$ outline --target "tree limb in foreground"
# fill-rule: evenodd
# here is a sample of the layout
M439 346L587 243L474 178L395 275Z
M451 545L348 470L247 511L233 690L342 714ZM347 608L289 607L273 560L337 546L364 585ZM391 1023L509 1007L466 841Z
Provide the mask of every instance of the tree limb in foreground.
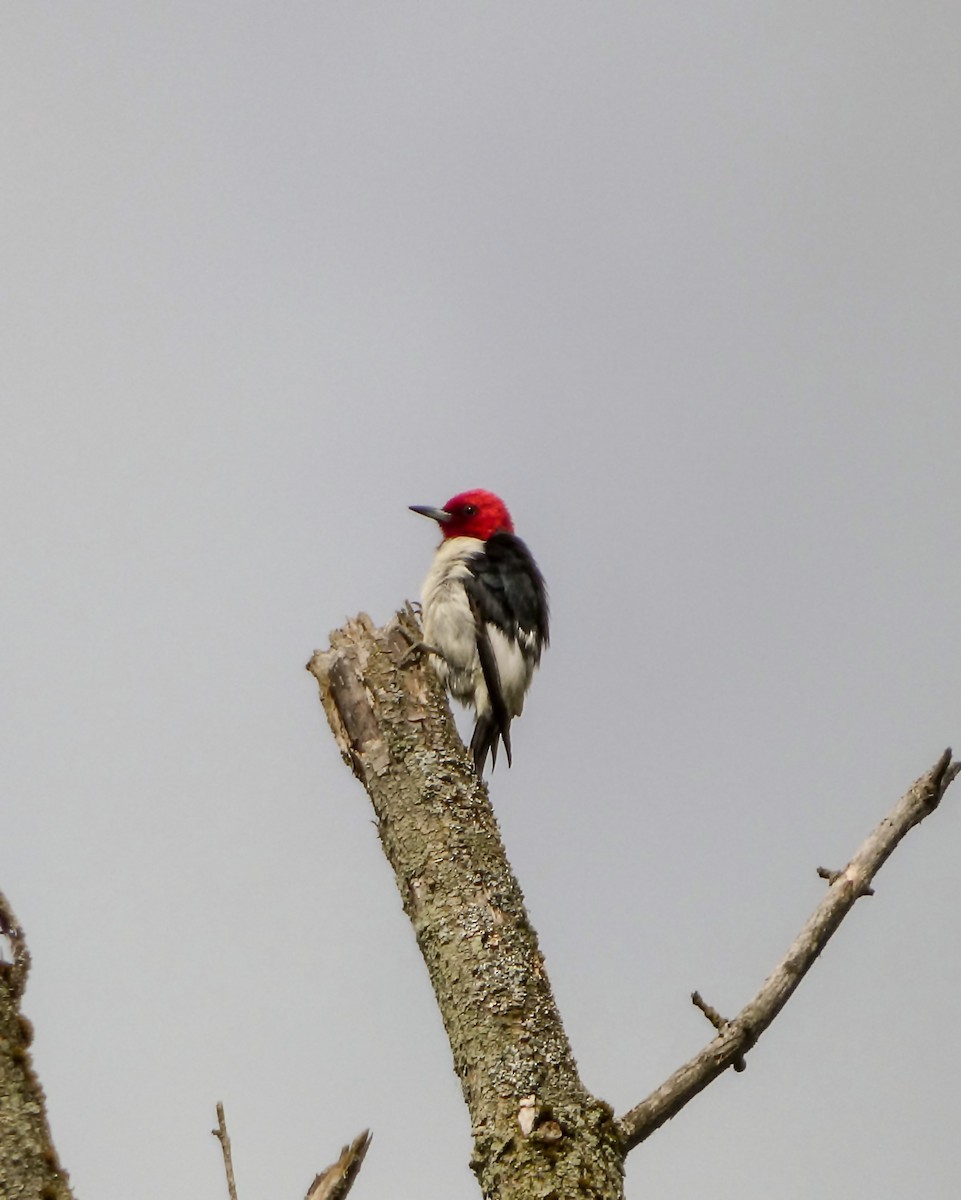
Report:
M782 1008L857 898L870 893L871 879L908 831L934 810L959 769L948 751L908 792L841 872L820 872L831 882L826 895L756 997L729 1023L714 1013L720 1033L704 1050L615 1123L609 1107L588 1092L580 1082L518 885L507 862L485 786L478 780L454 726L442 687L419 647L422 633L409 606L380 630L363 614L332 635L330 651L315 654L308 668L316 676L327 717L346 762L368 791L377 817L379 834L430 974L472 1120L475 1145L472 1163L486 1197L622 1197L624 1157L730 1065L736 1067Z
M337 1161L316 1175L306 1194L305 1200L345 1200L358 1175L371 1141L369 1130L365 1130L348 1145L343 1147ZM223 1155L229 1200L239 1200L232 1161L232 1148L222 1103L218 1102L216 1108L219 1126L211 1132L220 1142Z
M238 1200L237 1191L232 1159L232 1147L226 1123L224 1108L222 1102L218 1102L216 1108L218 1120L218 1127L211 1132L220 1142L223 1156L229 1200Z
M344 1200L358 1175L371 1141L370 1130L365 1130L349 1144L343 1147L337 1161L316 1176L306 1195L305 1200Z
M31 1200L72 1200L68 1179L59 1162L51 1137L46 1115L44 1093L33 1068L29 1048L32 1037L31 1024L20 1012L20 1003L29 971L30 959L24 935L5 897L0 892L0 1196ZM9 949L9 962L3 952Z

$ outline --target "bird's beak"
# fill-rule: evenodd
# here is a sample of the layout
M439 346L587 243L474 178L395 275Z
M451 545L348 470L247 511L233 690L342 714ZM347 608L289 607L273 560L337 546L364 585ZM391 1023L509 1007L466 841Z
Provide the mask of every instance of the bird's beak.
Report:
M429 506L409 505L410 510L420 515L423 515L442 524L445 523L451 519L451 514L443 509Z

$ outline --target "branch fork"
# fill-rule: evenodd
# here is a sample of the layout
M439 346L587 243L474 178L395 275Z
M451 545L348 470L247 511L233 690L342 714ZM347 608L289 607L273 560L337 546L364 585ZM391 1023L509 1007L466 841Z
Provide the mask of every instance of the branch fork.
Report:
M716 1031L714 1039L645 1099L618 1119L580 1082L516 880L509 869L484 784L478 780L454 726L442 687L425 654L416 615L408 608L379 630L363 615L332 635L330 651L316 654L308 667L318 680L323 704L340 750L372 798L379 833L430 974L472 1120L475 1142L472 1162L485 1195L500 1200L568 1192L606 1198L623 1195L623 1158L729 1067L743 1072L747 1055L790 998L848 912L862 896L871 895L874 876L907 833L935 809L960 768L948 751L912 786L841 871L817 868L829 886L789 949L754 996L734 1018L726 1019L696 991L691 999Z

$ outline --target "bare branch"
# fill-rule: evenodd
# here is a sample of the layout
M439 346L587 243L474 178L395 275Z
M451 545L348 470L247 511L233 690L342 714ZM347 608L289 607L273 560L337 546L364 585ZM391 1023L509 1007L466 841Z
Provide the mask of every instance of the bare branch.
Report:
M231 1200L237 1200L237 1193L232 1161L231 1146L230 1140L226 1125L223 1103L218 1102L217 1106L218 1128L211 1131L213 1136L217 1137L221 1144L223 1155L229 1196Z
M627 1150L634 1148L672 1117L713 1080L750 1050L787 1002L846 915L862 895L870 894L871 880L907 833L937 807L944 793L961 768L961 764L951 762L951 750L946 750L937 763L908 790L892 811L870 835L842 872L824 872L831 886L788 951L754 997L732 1021L725 1023L715 1040L670 1077L646 1099L619 1119L618 1124Z
M337 1161L316 1176L307 1193L305 1200L342 1200L347 1195L359 1172L370 1144L372 1136L369 1130L365 1130L348 1145L344 1146Z
M916 782L841 872L820 869L830 887L789 950L749 1004L730 1022L699 998L699 1007L719 1031L713 1042L617 1122L604 1104L586 1092L577 1074L518 887L506 861L484 785L476 778L452 723L444 695L423 651L421 631L409 609L378 631L363 614L332 635L330 651L316 654L308 667L318 680L324 708L343 757L367 790L377 817L377 828L431 977L475 1130L473 1166L486 1196L506 1200L530 1195L530 1182L547 1172L560 1195L566 1186L599 1195L621 1196L623 1158L727 1068L744 1069L745 1056L785 1004L840 923L861 896L871 894L871 880L907 832L933 810L959 769L948 750L933 768Z

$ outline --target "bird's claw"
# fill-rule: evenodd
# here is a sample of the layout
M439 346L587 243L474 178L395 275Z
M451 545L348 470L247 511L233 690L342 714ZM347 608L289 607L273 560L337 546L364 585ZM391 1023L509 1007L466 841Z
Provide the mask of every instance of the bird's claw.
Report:
M398 661L398 665L402 668L426 654L440 655L440 651L433 647L422 641L416 641L403 654Z

